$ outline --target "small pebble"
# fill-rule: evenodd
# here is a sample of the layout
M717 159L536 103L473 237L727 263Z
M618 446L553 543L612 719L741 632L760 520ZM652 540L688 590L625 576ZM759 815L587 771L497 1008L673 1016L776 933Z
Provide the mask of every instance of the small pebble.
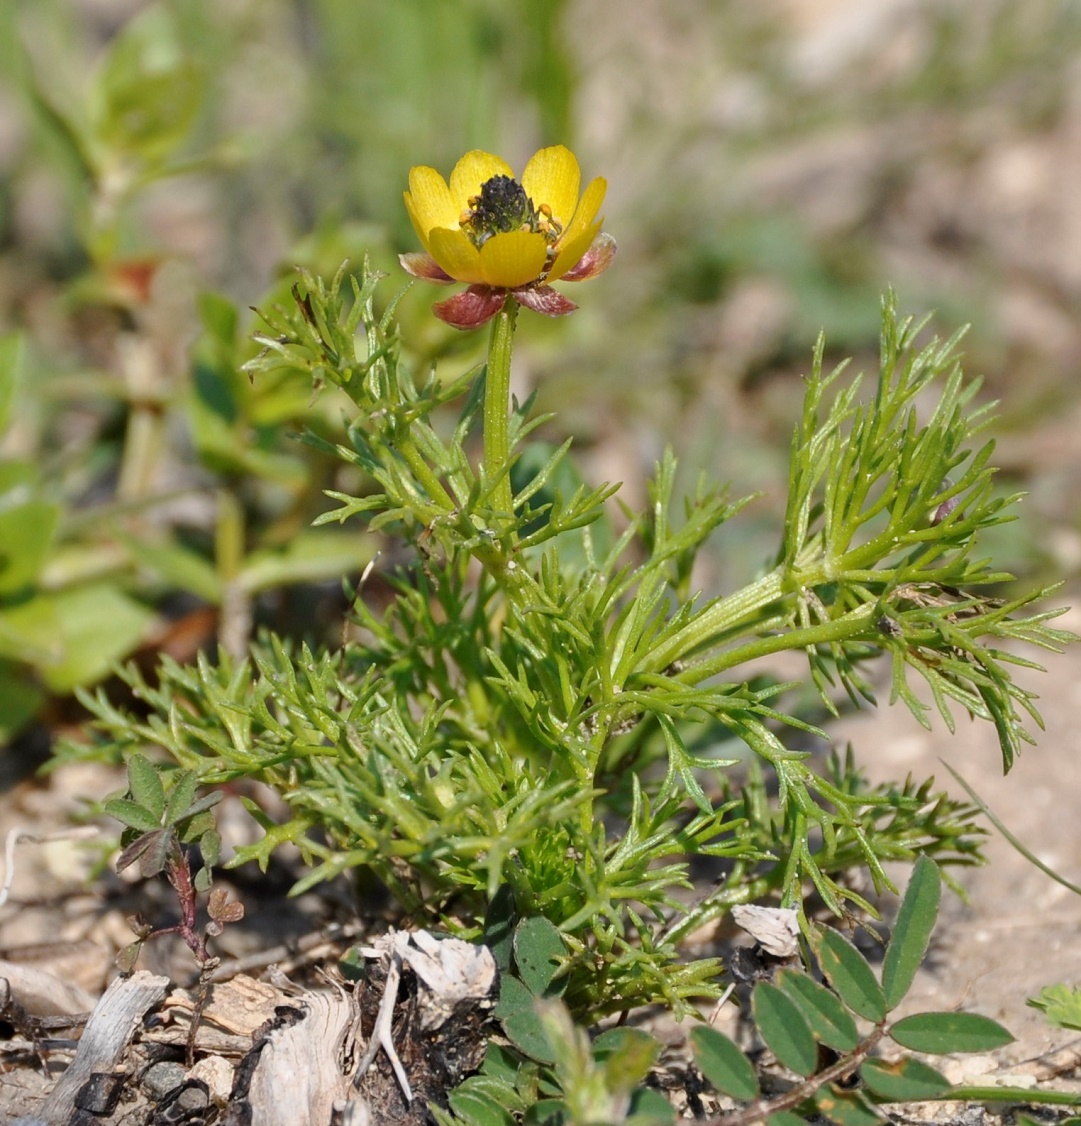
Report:
M152 1098L159 1100L177 1088L185 1081L186 1073L184 1066L176 1062L161 1061L152 1065L144 1074L142 1081L144 1087Z

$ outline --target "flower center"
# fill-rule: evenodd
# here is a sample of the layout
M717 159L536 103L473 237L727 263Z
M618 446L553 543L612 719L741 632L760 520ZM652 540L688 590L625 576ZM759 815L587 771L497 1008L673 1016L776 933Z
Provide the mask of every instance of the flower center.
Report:
M551 208L546 204L535 206L517 180L505 175L496 175L482 184L480 194L468 199L468 210L463 213L459 221L462 228L478 248L494 235L520 230L543 234L550 244L555 244L562 231L562 225L551 214Z

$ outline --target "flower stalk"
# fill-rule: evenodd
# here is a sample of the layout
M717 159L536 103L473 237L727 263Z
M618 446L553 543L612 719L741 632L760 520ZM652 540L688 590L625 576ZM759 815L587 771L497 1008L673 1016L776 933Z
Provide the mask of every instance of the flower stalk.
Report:
M513 498L509 470L509 420L512 341L518 304L509 296L503 308L493 319L490 335L488 359L486 368L483 422L484 440L483 468L486 480L491 490L492 507L500 518L505 517L509 520L513 517Z

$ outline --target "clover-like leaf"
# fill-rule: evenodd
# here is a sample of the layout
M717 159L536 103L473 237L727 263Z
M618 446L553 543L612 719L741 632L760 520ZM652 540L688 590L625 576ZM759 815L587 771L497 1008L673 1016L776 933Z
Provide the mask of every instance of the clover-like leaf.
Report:
M168 794L165 807L165 823L170 824L175 824L184 817L195 799L195 795L198 787L198 777L193 771L180 771L175 774L172 788Z
M552 1063L554 1059L546 1033L535 1007L535 996L519 979L509 974L501 976L499 1000L494 1011L494 1016L500 1021L507 1036L515 1046L528 1056L542 1063Z
M218 886L210 894L207 910L210 917L215 920L224 923L234 923L239 921L244 917L245 911L244 905L236 900L229 901L227 889Z
M535 916L521 920L514 931L514 954L519 978L535 996L559 996L567 984L565 978L553 985L553 980L567 951L559 930L547 919L542 916Z
M129 789L134 802L148 810L153 817L155 826L160 825L165 806L165 797L159 769L152 764L149 759L140 754L132 754L127 761Z
M162 870L166 862L171 831L159 828L139 835L123 849L116 861L116 872L120 872L140 860L140 871L143 876L153 875Z
M161 828L161 817L160 813L156 815L150 808L129 799L111 799L105 803L104 810L106 814L130 828L144 832L149 832Z

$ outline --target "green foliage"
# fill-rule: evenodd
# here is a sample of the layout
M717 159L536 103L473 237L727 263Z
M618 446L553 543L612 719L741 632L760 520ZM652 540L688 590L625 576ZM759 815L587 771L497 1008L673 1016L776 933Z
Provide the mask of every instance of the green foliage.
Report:
M684 961L678 943L732 905L774 893L797 907L809 882L833 912L874 909L841 876L859 865L887 888L883 862L926 855L947 863L972 863L979 854L970 811L921 783L868 788L849 756L823 769L785 744L785 732L823 733L781 705L796 686L750 678L740 666L786 649L804 653L823 705L835 710L838 687L857 703L871 698L865 667L878 654L893 661L893 694L927 719L906 678L925 679L946 723L953 723L949 702L995 724L1008 766L1035 715L1029 694L1008 677L1010 664L1032 664L999 643L1021 640L1054 650L1069 636L1046 625L1053 612L1027 610L1040 591L1002 603L979 590L1004 578L975 554L977 532L1008 517L991 489L990 446L969 446L986 422L961 374L952 342L917 345L918 325L884 306L881 380L868 401L822 372L819 346L793 448L789 513L776 566L740 591L703 601L690 585L698 551L743 505L705 482L679 505L672 454L659 463L648 507L617 524L605 505L615 488L557 476L567 448L531 461L533 476L514 476L513 513L491 507L498 486L467 455L480 404L478 374L416 380L405 360L391 307L376 311L376 273L328 284L303 273L291 305L267 311L261 352L245 365L258 387L302 377L353 404L346 440L333 445L313 430L308 442L352 466L366 486L329 492L338 506L322 520L363 519L369 530L415 545L415 560L380 576L394 595L382 611L360 591L355 602L356 638L337 650L298 649L270 635L243 661L226 656L188 668L165 661L156 685L128 673L147 716L133 716L101 695L88 702L111 754L155 745L205 784L254 776L279 790L293 817L277 825L249 803L267 835L237 857L265 865L278 843L292 841L312 866L297 891L361 865L373 870L407 911L479 938L489 906L505 895L504 927L539 918L558 931L560 988L571 1013L601 1015L659 1001L683 1015L692 999L718 996L716 960ZM828 978L856 1013L880 1020L888 1001L860 956L828 931L819 954ZM678 901L693 856L727 859L726 876L690 910ZM515 458L540 422L525 403L509 420ZM890 1003L906 988L915 963L889 964ZM915 949L925 939L929 905L919 898L919 915L904 921Z
M182 921L173 926L156 929L136 917L132 923L138 938L121 951L116 961L122 972L131 972L146 940L164 934L177 934L185 941L199 965L202 989L197 1007L204 1003L208 975L217 963L208 953L208 940L221 934L225 924L239 921L244 915L243 904L228 901L223 889L210 890L213 869L220 861L221 840L211 811L223 797L219 791L197 796L198 782L194 773L182 770L169 771L167 789L164 768L154 766L146 757L135 753L128 760L128 796L107 801L103 811L125 826L121 839L122 849L116 863L118 873L138 862L140 874L145 880L164 873L178 898ZM199 894L210 892L207 908L209 920L201 933L196 926L196 901ZM203 865L193 874L191 863L193 845L198 847Z
M1081 1030L1081 989L1063 984L1044 986L1037 996L1028 1000L1029 1005L1044 1012L1048 1021L1058 1027Z
M818 1116L839 1126L889 1121L879 1108L884 1104L968 1099L1061 1103L1070 1101L1059 1094L1000 1088L997 1093L953 1086L937 1069L906 1054L909 1049L935 1055L992 1050L1010 1041L1009 1033L995 1022L973 1013L925 1012L890 1022L885 1009L868 1025L858 1008L872 991L862 979L870 974L880 997L890 991L899 1004L913 979L890 970L893 986L880 985L865 961L839 933L825 926L818 931L817 949L847 968L843 992L833 992L811 974L824 968L790 965L753 987L748 1015L758 1040L772 1053L772 1063L757 1050L750 1057L726 1035L706 1024L696 1024L687 1036L696 1066L710 1085L737 1105L711 1121L711 1126L750 1126L757 1122L794 1126ZM442 1126L479 1126L516 1120L565 1126L654 1121L650 1090L642 1085L661 1047L660 1041L634 1028L609 1029L590 1042L558 1002L536 998L532 1004L541 1053L492 1046L480 1075L462 1085L468 1097L451 1097L451 1115L439 1114ZM920 859L886 948L886 962L896 966L919 965L927 947L925 928L933 928L938 904L939 872L932 860ZM655 1121L673 1122L670 1106L659 1105ZM888 1060L876 1054L892 1039ZM765 1065L770 1078L760 1078ZM859 958L860 971L850 969ZM503 1015L503 1032L510 1031Z
M966 1097L966 1090L952 1086L935 1068L905 1055L892 1063L873 1055L887 1037L901 1048L933 1054L994 1050L1013 1039L998 1023L974 1013L930 1012L911 1015L889 1023L884 997L890 996L890 1009L901 1003L914 975L885 967L916 967L922 960L937 913L939 874L934 862L921 857L904 898L886 950L882 985L854 946L832 928L818 928L815 946L820 966L835 991L827 990L802 968L790 967L778 973L775 985L760 981L753 989L751 1013L758 1035L783 1066L796 1075L796 1083L778 1093L762 1096L755 1065L729 1038L709 1027L694 1028L689 1038L697 1065L712 1086L744 1104L715 1122L737 1126L763 1120L793 1126L816 1113L839 1126L885 1121L878 1104ZM1031 1091L1009 1091L1001 1097L1030 1100ZM857 1092L843 1082L858 1073L863 1089ZM871 1026L859 1032L857 1020L871 1020ZM835 1054L821 1052L819 1047L835 1049Z
M926 951L937 914L940 895L940 883L937 867L925 857L920 857L914 866L908 890L894 926L894 934L882 971L883 988L887 1009L894 1009L907 992Z

